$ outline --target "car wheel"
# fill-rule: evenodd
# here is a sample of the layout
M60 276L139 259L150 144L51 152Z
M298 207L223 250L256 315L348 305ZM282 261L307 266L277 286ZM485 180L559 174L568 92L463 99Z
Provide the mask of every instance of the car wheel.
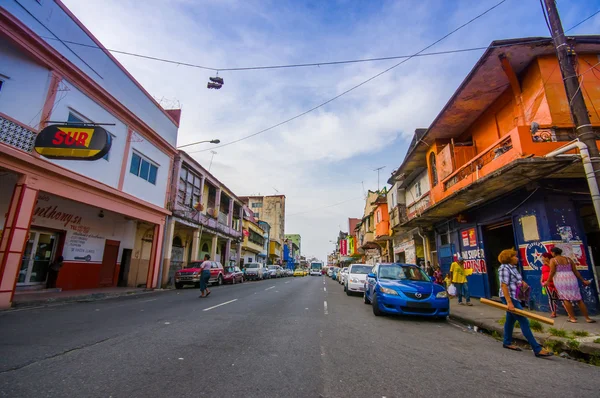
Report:
M346 291L347 293L347 288L345 284L344 285L343 289L345 293Z
M183 288L183 284L179 283L175 283L175 288L177 289L181 289Z
M374 294L372 302L373 312L374 315L376 316L380 316L383 314L380 309L377 302L377 298L375 294Z
M217 285L220 286L223 284L223 279L222 275L219 275L217 282Z
M244 283L245 279L244 281L244 277L243 276L240 280L240 283Z
M371 302L368 298L366 292L364 292L363 295L363 300L364 304L371 304Z
M236 284L236 279L234 276L232 279L232 284Z

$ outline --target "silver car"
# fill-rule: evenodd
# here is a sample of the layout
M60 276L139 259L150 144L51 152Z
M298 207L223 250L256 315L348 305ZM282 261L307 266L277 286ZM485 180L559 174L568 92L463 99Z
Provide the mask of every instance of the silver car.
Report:
M345 277L344 290L348 296L352 295L354 293L364 293L364 286L367 274L371 272L373 266L365 264L351 264Z

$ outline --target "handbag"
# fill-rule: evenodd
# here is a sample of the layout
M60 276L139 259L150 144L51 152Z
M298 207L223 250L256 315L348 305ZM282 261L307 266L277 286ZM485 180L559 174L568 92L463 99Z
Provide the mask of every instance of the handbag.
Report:
M450 286L448 288L448 294L451 296L456 296L457 290L454 284L450 284Z

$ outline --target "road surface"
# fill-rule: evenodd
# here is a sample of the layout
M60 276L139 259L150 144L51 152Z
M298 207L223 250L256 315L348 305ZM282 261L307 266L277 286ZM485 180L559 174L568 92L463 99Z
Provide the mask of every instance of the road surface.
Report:
M490 337L472 332L452 323L411 318L375 317L359 296L347 297L339 284L326 277L303 277L262 281L214 288L209 298L199 300L197 289L162 292L134 297L0 313L0 397L349 397L495 397L508 396L533 397L598 396L600 389L600 368L561 358L536 359L531 352L512 352Z

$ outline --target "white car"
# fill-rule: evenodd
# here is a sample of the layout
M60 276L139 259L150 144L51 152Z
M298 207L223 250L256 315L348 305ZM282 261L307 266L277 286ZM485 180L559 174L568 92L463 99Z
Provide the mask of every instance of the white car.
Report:
M351 264L345 277L344 290L349 297L353 293L364 293L364 286L367 274L371 272L373 266L365 264Z
M345 283L346 275L347 277L349 267L344 267L340 272L338 275L337 279L338 283L344 285Z

